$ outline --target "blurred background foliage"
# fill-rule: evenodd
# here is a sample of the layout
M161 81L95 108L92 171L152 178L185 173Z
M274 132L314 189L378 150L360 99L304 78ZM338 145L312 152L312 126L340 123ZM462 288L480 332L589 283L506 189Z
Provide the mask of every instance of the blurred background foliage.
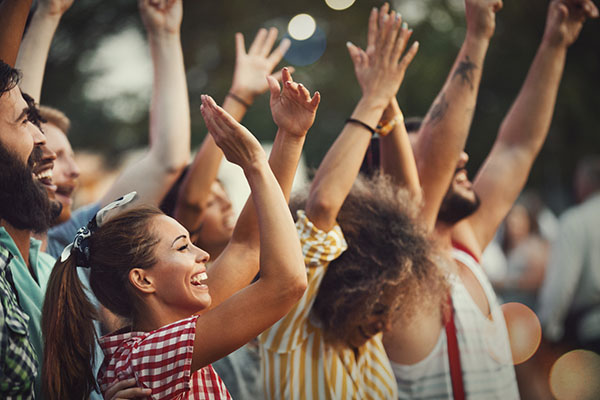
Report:
M316 46L325 45L323 54L312 64L301 66L309 57L294 52L304 43L294 42L287 59L281 64L296 66L294 78L323 95L315 124L306 142L305 155L308 166L316 168L361 95L345 45L348 40L365 47L368 14L372 7L381 5L382 1L358 0L347 10L336 11L328 7L323 0L286 1L264 0L234 0L212 1L184 0L184 16L182 36L192 113L193 147L200 143L206 132L199 110L200 94L206 92L222 102L231 82L234 62L234 32L241 31L249 45L259 27L277 26L281 38L286 35L288 22L295 14L308 13L314 17L321 40ZM152 70L144 32L134 0L77 0L63 18L55 38L48 61L41 102L62 109L73 121L71 140L75 148L101 151L115 162L124 151L147 144L148 109L151 90ZM536 188L556 212L569 204L573 169L578 159L599 150L600 103L598 99L600 63L600 21L590 21L585 26L578 41L571 47L548 140L536 162L528 185ZM505 0L503 9L497 16L497 28L487 57L477 107L467 148L471 158L469 167L472 177L489 151L502 120L522 84L543 32L548 0ZM464 37L465 29L463 0L398 0L391 2L414 30L413 38L422 44L419 53L409 68L398 98L406 116L423 116L441 88ZM276 131L268 106L268 94L259 98L243 122L260 140L271 141Z

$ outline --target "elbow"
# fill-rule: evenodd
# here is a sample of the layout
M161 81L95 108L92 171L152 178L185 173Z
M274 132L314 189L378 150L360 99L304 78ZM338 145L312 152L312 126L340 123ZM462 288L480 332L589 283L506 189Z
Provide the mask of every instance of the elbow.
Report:
M304 265L302 261L302 270L295 274L291 276L284 282L279 286L280 290L279 301L288 305L291 306L301 299L305 292L307 288L307 278Z
M314 223L316 221L322 221L326 220L335 219L336 212L334 211L335 207L329 195L323 191L319 190L314 193L312 191L306 203L306 209L305 209L307 217Z

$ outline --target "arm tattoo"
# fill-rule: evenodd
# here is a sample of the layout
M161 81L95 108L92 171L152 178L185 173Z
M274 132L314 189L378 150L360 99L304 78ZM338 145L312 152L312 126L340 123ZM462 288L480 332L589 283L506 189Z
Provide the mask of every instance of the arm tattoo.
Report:
M473 82L473 70L477 68L475 64L471 62L471 61L468 55L465 60L460 62L452 78L457 77L457 76L461 78L463 84L468 84L472 90L474 89Z
M435 125L443 119L448 108L448 103L445 98L445 94L442 93L439 100L433 106L429 114L428 123Z

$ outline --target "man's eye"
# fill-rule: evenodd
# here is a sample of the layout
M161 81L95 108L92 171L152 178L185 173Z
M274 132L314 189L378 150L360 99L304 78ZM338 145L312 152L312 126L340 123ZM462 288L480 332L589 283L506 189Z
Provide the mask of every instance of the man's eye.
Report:
M178 251L183 251L187 249L188 248L188 244L184 245L178 248Z

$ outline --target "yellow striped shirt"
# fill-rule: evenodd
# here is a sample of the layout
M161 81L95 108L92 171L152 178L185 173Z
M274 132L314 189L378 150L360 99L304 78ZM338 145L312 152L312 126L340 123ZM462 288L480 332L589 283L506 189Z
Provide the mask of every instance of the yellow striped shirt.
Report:
M359 348L357 357L351 348L338 349L325 343L322 332L317 321L309 315L319 287L329 263L338 257L348 246L338 224L329 232L320 231L308 219L303 211L299 211L296 225L301 242L307 268L308 287L303 297L288 314L259 337L261 347L263 380L266 398L271 399L397 399L397 385L388 359L382 343L382 334L376 335Z

